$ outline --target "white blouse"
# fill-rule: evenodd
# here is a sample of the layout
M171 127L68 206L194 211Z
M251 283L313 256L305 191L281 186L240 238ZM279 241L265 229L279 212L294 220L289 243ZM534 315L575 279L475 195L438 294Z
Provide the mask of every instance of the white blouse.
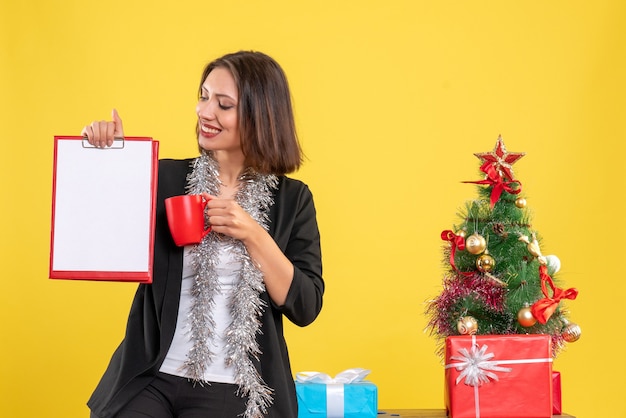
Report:
M216 294L214 301L213 319L215 323L215 329L209 345L211 352L215 354L213 363L206 365L203 380L209 382L234 383L234 367L226 367L224 363L225 355L225 346L224 335L225 331L232 321L229 304L237 278L237 272L241 269L240 262L235 260L231 253L227 251L224 245L219 246L219 262L216 268L218 274L220 289ZM188 353L192 346L190 331L190 326L187 319L190 313L192 298L191 292L195 274L191 265L191 259L189 255L190 247L184 247L182 288L176 328L172 343L165 359L160 369L161 372L186 378L183 368Z

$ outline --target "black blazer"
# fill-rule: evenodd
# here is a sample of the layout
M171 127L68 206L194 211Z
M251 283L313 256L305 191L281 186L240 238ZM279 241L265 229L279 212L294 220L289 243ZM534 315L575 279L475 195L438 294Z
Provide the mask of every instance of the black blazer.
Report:
M104 374L88 402L93 414L100 418L111 418L128 402L150 383L166 356L175 331L182 278L183 248L175 246L168 228L163 199L185 193L186 177L191 168L191 159L181 160L160 160L159 165L153 274L153 283L139 285L130 310L124 339L114 353ZM298 326L306 326L316 318L322 307L324 284L322 273L320 238L312 195L308 187L300 181L281 176L269 215L269 232L295 268L293 280L285 304L277 307L265 292L261 296L268 306L263 313L261 332L257 337L262 353L258 361L252 360L266 384L274 390L274 401L267 416L275 418L293 418L297 416L297 405L294 382L283 332L283 315Z

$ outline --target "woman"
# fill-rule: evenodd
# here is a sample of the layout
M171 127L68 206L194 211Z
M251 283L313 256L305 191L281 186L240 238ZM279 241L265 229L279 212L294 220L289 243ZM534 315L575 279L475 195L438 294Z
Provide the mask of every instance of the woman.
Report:
M139 286L130 311L125 336L88 403L93 417L103 418L164 417L270 417L293 418L297 416L295 389L282 327L283 315L299 326L309 325L321 311L324 288L319 234L312 195L306 185L285 175L298 169L303 159L296 135L289 88L283 71L273 59L259 52L241 51L216 59L204 69L200 82L196 129L200 157L184 160L161 160L159 164L153 284ZM208 201L206 217L213 230L199 244L182 248L175 245L167 226L164 199L185 193L202 194ZM124 137L122 121L114 109L112 121L95 121L81 131L93 146L110 147L114 137Z

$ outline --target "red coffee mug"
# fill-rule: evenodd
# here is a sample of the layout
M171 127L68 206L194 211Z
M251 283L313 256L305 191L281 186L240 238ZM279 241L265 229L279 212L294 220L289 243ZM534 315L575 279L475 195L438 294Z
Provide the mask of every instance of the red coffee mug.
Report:
M204 212L208 203L201 195L181 195L165 199L165 205L169 227L176 246L182 246L200 243L205 236L211 231L211 226L205 228L205 223Z

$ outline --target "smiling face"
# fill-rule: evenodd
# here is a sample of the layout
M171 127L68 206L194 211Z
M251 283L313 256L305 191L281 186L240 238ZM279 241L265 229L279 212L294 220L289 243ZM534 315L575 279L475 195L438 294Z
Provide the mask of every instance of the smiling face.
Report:
M196 109L198 120L198 141L201 148L208 151L236 153L243 154L238 122L238 90L235 80L229 70L218 66L210 72L202 84L200 96Z

